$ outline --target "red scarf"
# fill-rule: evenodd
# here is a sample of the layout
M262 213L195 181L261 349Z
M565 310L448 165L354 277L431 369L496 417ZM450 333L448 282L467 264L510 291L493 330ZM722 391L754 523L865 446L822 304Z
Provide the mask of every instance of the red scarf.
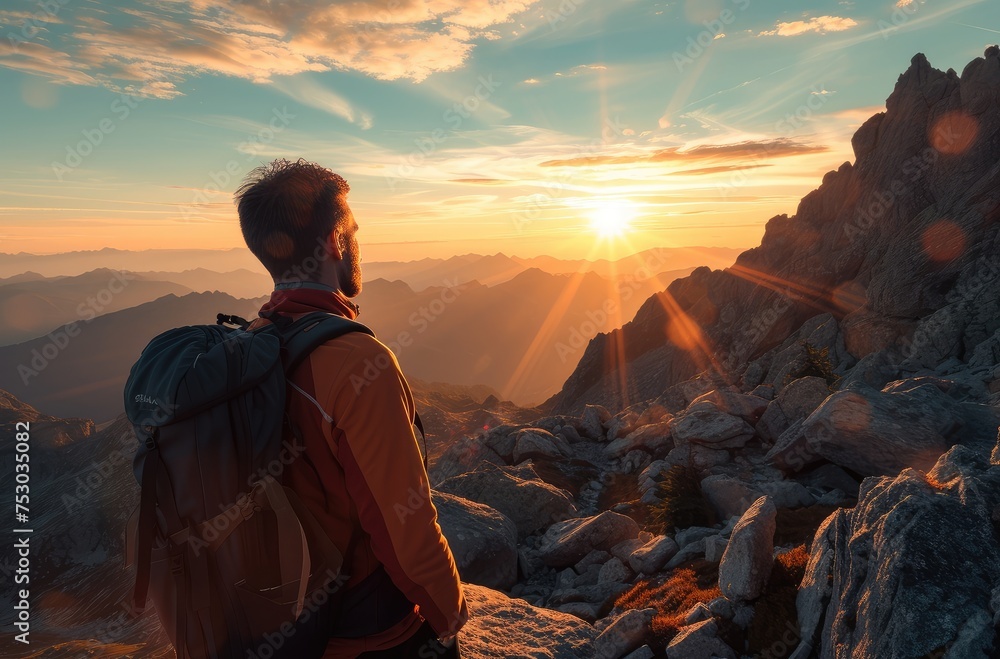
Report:
M312 288L292 288L273 291L268 302L261 307L258 315L264 317L269 312L276 312L284 314L297 314L318 311L329 311L353 320L358 316L358 307L352 303L339 291L331 291Z

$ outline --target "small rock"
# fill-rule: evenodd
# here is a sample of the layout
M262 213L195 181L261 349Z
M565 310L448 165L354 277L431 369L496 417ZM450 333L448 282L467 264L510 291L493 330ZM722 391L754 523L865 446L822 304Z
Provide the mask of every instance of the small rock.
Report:
M618 558L612 558L600 568L598 579L598 584L615 583L625 583L630 581L633 575L631 569L627 566Z
M618 659L644 645L652 634L652 619L656 613L656 609L631 610L626 612L609 625L594 641L595 658L600 659Z
M721 561L723 555L728 544L728 541L720 535L716 535L706 538L705 560L711 562L716 563Z
M718 627L714 619L708 619L682 628L666 648L666 655L668 659L695 659L716 657L726 659L736 659L736 654L725 642L718 638Z
M637 573L651 575L660 571L664 566L679 550L677 543L671 538L667 536L661 536L651 540L632 552L628 560L630 567Z

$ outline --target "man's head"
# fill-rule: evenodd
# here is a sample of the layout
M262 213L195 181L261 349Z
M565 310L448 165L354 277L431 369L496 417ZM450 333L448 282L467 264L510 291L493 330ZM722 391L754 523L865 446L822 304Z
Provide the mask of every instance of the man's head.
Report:
M242 233L250 250L262 263L276 281L311 280L337 287L348 297L356 296L361 290L360 254L356 237L358 226L346 201L349 185L342 177L325 168L301 159L294 162L278 159L251 172L235 195Z

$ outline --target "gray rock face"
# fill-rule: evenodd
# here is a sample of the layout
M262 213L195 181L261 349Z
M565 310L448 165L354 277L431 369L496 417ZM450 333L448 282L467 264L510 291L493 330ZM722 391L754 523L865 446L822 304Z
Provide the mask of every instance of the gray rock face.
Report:
M651 575L660 571L665 565L677 552L679 548L676 542L668 536L660 536L651 540L634 551L628 559L629 564L636 573Z
M725 474L718 474L704 478L701 483L702 493L715 510L720 520L743 514L760 496L768 495L776 508L798 508L814 504L814 498L802 484L794 481L773 481L747 482Z
M484 444L478 437L466 437L460 439L447 448L430 471L431 481L435 486L446 479L473 471L484 462L501 466L506 464L505 460L492 449Z
M652 620L656 612L656 609L629 610L603 630L594 642L594 658L599 659L618 659L644 645L652 633Z
M584 558L593 550L609 550L623 540L639 537L639 528L635 521L628 517L611 511L606 511L596 516L569 520L552 525L543 536L538 548L542 562L552 567L567 567L575 564Z
M773 541L776 523L776 508L768 497L761 497L744 514L734 528L719 567L719 586L724 596L734 602L749 601L758 597L763 591L769 577L773 563Z
M943 657L987 659L995 643L994 612L990 606L990 595L1000 583L1000 553L995 516L1000 502L1000 466L990 464L987 454L956 445L926 474L909 468L895 477L865 479L856 508L838 510L821 528L812 544L811 557L797 603L804 632L817 625L822 632L805 640L821 648L820 658L897 659L926 656L946 647Z
M518 464L530 459L557 459L570 456L571 452L568 442L562 437L554 435L546 430L538 428L527 428L517 432L512 457L512 464Z
M611 416L607 409L599 405L586 405L581 418L581 425L584 436L592 440L603 441L605 438L605 424L610 421Z
M709 659L713 658L726 659L737 659L737 655L725 642L718 638L718 626L714 619L708 619L683 627L666 648L666 655L668 659Z
M532 606L519 599L512 599L500 592L471 584L464 587L471 618L460 632L462 655L474 659L502 659L512 656L522 656L540 659L592 659L593 645L597 632L592 626L574 615Z
M535 478L524 478L526 470L522 468L500 467L490 464L482 464L474 471L447 479L438 485L437 490L486 505L502 513L514 522L520 539L533 532L547 527L553 523L573 517L576 513L576 507L569 493Z
M783 388L776 398L768 404L767 408L756 427L757 434L767 442L774 443L793 423L806 419L831 393L828 384L824 379L817 377L803 377L793 381Z
M712 401L705 400L693 404L675 418L670 426L676 446L685 446L690 443L699 444L717 449L743 447L753 435L753 428L745 421L739 417L722 411Z
M517 530L513 522L503 515L489 507L442 492L432 492L432 500L438 512L438 522L455 558L459 573L464 581L498 589L510 589L517 581Z
M671 422L658 422L639 427L624 437L615 440L606 445L604 450L606 455L613 458L621 457L634 450L642 450L652 455L665 455L673 446L673 441L670 430Z
M711 402L720 410L728 414L739 417L750 424L757 423L769 405L769 399L762 398L751 394L744 394L737 391L731 391L723 389L718 389L702 395L692 401L692 405L705 401Z
M969 442L982 439L961 434L979 412L991 414L984 406L958 402L932 384L928 383L905 390L897 389L881 392L865 389L858 391L841 391L831 396L803 423L802 430L805 438L818 454L833 463L864 475L893 475L906 467L929 469L944 452L961 437Z

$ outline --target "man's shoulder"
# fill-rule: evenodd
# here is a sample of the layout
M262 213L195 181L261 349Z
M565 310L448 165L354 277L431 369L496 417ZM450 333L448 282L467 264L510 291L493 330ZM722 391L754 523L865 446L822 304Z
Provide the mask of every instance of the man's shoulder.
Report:
M336 360L341 365L348 367L353 364L363 363L367 360L387 361L393 364L397 363L395 357L388 347L372 335L362 331L353 331L326 341L314 350L313 358Z

